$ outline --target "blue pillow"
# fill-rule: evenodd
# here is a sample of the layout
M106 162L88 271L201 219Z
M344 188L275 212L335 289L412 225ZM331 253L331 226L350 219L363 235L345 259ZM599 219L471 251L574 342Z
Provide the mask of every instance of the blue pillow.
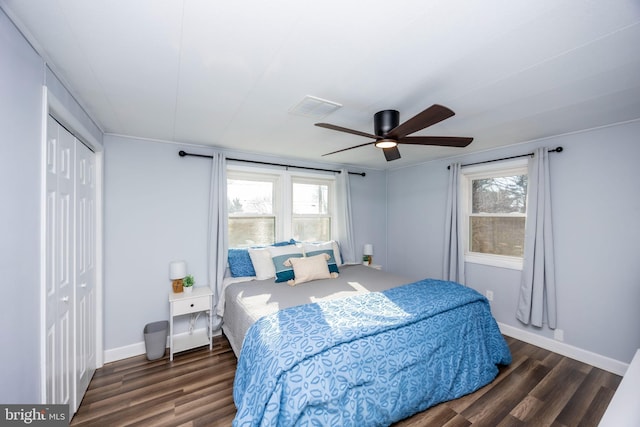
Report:
M306 252L306 256L309 257L325 253L331 257L327 260L328 267L330 272L340 273L339 272L338 268L334 255L334 251L332 250L327 249L325 250L319 250Z
M289 241L285 241L273 243L271 246L280 247L280 246L295 245L296 243L294 239L290 239Z
M232 277L239 277L256 276L256 273L249 255L248 249L241 248L239 249L228 249L228 261Z

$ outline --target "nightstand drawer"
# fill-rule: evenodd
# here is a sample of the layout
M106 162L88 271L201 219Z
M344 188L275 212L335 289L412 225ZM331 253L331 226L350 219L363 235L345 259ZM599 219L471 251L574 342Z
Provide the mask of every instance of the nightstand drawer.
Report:
M173 301L173 314L174 316L196 312L207 310L211 309L210 308L209 296L204 296L204 297L184 299L184 300Z

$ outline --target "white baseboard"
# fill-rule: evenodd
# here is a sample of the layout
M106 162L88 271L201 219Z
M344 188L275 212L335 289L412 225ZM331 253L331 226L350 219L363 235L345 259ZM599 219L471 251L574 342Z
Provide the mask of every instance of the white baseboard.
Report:
M146 349L144 341L125 346L112 349L104 350L104 363L108 363L136 356L142 355L146 353ZM221 330L216 330L218 331L214 331L213 336L221 336ZM188 331L183 333L177 334L175 336L187 335ZM166 347L169 348L169 338L168 336ZM206 328L201 328L202 331Z
M108 363L140 355L145 353L146 351L144 342L140 342L133 344L113 349L108 349L104 351L103 359L105 364Z
M622 377L630 365L586 350L584 350L559 341L548 338L508 325L502 323L498 323L500 329L503 334L545 349L613 373ZM105 350L104 355L104 362L107 363L140 355L145 354L146 350L144 341L129 345L112 349ZM213 335L217 336L221 335L221 330L216 330ZM176 335L186 335L188 332Z
M613 359L552 339L548 338L508 325L498 322L498 326L503 334L559 354L596 367L621 376L625 373L629 365L620 361Z

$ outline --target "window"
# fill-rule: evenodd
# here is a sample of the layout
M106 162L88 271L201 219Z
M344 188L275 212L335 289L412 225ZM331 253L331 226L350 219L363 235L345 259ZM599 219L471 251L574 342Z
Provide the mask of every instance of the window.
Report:
M505 164L462 169L462 188L464 216L465 261L517 269L521 269L524 251L525 228L527 209L527 164L525 159Z
M229 247L245 247L255 245L265 245L275 242L276 236L276 190L278 182L278 176L239 173L229 173L227 180L228 226Z
M230 166L227 173L228 227L229 247L246 247L256 245L265 245L292 238L299 241L327 241L332 239L333 217L334 177L321 175L267 170L262 169Z
M330 195L330 182L325 181L302 179L294 177L292 183L292 234L294 239L302 241L326 241L331 240L331 215L329 193Z

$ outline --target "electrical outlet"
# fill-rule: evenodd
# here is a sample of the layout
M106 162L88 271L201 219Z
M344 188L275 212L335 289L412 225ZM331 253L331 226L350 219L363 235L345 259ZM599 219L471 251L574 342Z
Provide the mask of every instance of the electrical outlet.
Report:
M560 341L564 341L564 331L561 329L555 329L554 332L554 339Z
M486 297L489 301L493 301L494 294L493 291L489 290L487 290L486 293Z

